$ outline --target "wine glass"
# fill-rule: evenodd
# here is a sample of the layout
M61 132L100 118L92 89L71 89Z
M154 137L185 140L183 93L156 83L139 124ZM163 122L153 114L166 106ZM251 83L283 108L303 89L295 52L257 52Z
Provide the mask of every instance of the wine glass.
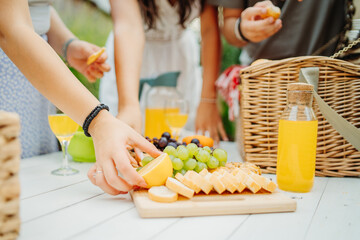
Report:
M165 121L171 130L172 132L173 137L177 140L179 139L180 133L182 129L185 125L187 121L189 112L189 108L188 103L185 99L169 99L165 101Z
M79 125L68 116L60 111L59 109L55 109L55 106L50 106L48 112L48 119L50 127L52 131L60 142L63 154L62 166L59 168L50 172L54 175L63 176L73 175L78 173L78 170L70 167L68 157L68 146L71 139L77 130Z

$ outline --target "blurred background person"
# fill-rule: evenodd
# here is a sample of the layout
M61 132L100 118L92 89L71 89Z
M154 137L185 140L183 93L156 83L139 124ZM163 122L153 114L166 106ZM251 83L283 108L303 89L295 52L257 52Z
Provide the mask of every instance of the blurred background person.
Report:
M112 70L103 76L100 87L100 100L109 105L113 110L113 114L140 132L141 128L141 112L138 98L139 78L151 78L167 72L180 71L178 82L177 89L189 103L190 112L186 129L194 131L195 129L204 133L208 131L217 142L221 138L227 139L216 103L216 94L215 81L219 75L220 55L220 42L216 8L212 7L202 0L143 0L119 1L111 0L111 14L114 24L114 28L108 39L106 46L109 53L109 60ZM199 65L200 61L200 52L197 39L189 28L190 23L199 16L201 24L201 63L203 67L202 78ZM140 100L144 105L144 99Z

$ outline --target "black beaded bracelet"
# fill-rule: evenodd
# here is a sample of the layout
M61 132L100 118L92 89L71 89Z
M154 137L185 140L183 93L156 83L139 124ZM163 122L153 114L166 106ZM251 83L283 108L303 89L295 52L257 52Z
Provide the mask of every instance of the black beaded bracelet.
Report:
M240 36L243 40L243 41L250 42L251 42L249 39L244 36L241 30L241 18L238 18L237 22L236 23L238 28L238 32Z
M86 118L84 121L83 125L83 129L84 133L87 137L91 137L92 136L88 133L88 129L92 121L98 114L101 110L106 109L108 111L109 111L109 107L107 105L103 104L100 104L96 106Z

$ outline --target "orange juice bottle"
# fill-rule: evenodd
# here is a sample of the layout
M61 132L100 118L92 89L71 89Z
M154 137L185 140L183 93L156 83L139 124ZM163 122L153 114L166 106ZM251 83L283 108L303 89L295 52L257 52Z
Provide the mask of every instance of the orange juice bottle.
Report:
M279 122L278 148L277 159L277 181L279 188L286 191L301 192L309 192L313 185L315 171L317 132L318 122L312 109L313 91L313 85L302 83L293 83L288 85L287 98L288 102L287 107L283 113Z

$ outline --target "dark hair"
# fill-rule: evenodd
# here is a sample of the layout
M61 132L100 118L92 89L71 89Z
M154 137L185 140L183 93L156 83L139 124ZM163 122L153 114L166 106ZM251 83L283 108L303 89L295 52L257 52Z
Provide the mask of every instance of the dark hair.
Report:
M145 23L148 27L148 29L152 29L155 28L155 23L157 17L158 19L158 10L157 6L155 2L157 0L138 0ZM189 17L191 13L191 6L198 0L176 0L179 7L178 13L179 15L179 24L184 28L185 28L184 24L185 22ZM205 4L205 0L200 0L201 6L201 10L203 10Z

